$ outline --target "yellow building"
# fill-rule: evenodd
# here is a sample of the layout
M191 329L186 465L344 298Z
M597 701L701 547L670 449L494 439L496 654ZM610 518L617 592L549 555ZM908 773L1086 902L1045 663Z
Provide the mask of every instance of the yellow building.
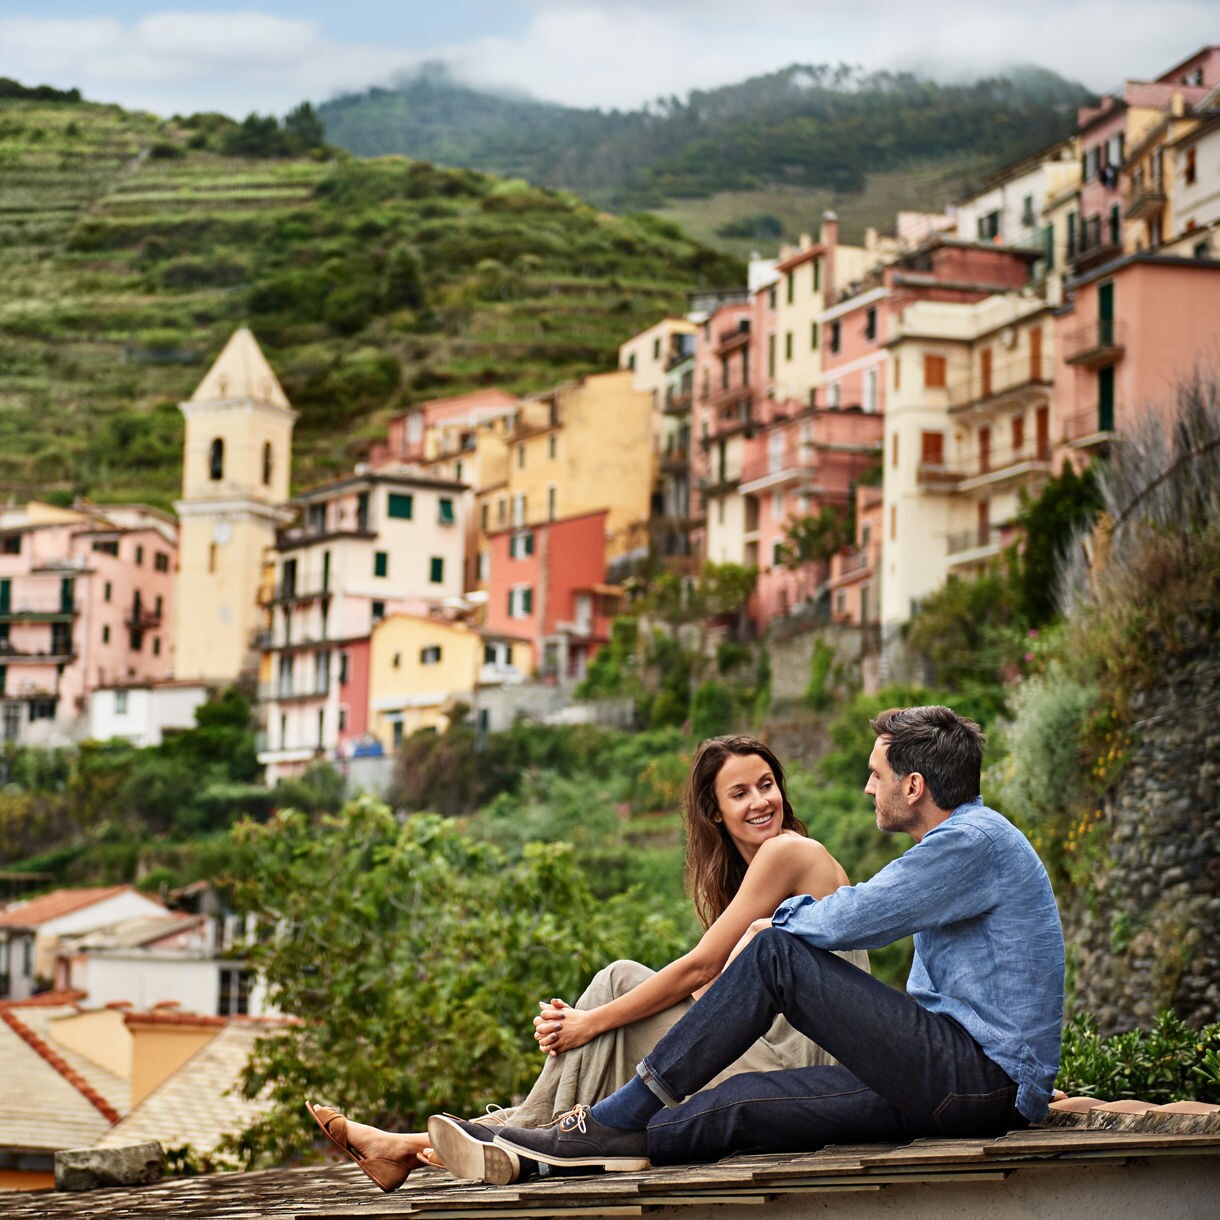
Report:
M652 400L653 440L652 451L657 456L663 451L668 374L672 367L693 355L697 326L684 318L667 317L621 344L619 351L619 368L632 372L632 384L635 389L649 393Z
M422 728L446 729L455 702L473 705L484 655L484 643L478 631L463 623L406 614L390 614L376 625L371 633L369 675L369 731L381 741L389 754L403 738Z
M181 404L185 425L182 497L175 505L180 519L179 566L174 604L174 677L224 683L258 667L255 635L261 625L258 599L266 552L274 544L276 528L290 518L283 508L289 496L292 431L296 416L251 332L244 327L235 332L188 402Z
M606 559L617 558L646 543L653 482L651 454L652 395L633 388L630 369L586 377L524 402L513 429L504 438L507 458L502 486L482 486L476 504L481 526L491 530L535 524L607 509ZM480 550L486 551L486 534L480 534Z

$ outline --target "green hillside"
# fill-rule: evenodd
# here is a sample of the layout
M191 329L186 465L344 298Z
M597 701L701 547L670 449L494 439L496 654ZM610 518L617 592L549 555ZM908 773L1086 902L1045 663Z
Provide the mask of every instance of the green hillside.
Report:
M391 414L412 400L494 384L522 393L614 363L617 343L664 312L681 308L690 287L740 283L742 267L653 216L605 217L575 197L469 171L398 159L358 160L345 155L274 159L225 155L249 129L215 115L171 122L82 102L0 96L0 486L7 495L172 501L179 483L181 420L178 410L235 326L250 324L298 410L295 479L301 486L347 467Z
M610 208L661 207L676 200L784 187L858 194L871 175L941 164L953 165L952 186L960 191L978 173L1066 136L1074 123L1075 107L1091 99L1085 88L1042 69L1026 68L967 84L942 85L907 74L871 73L844 66L797 64L734 85L661 100L646 109L629 112L576 109L518 97L498 96L459 84L436 64L390 88L378 88L325 103L318 108L329 140L362 155L401 153L447 164L521 176L539 184L571 190ZM903 206L942 205L912 191Z

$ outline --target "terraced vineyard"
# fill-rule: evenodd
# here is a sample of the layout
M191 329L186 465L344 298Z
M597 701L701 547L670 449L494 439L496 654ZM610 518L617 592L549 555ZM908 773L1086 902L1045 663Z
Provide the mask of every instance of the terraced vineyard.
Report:
M113 107L9 100L0 103L0 489L11 495L172 501L179 481L182 401L235 326L251 324L298 410L295 480L301 486L346 467L396 410L418 398L494 384L522 393L613 364L617 343L668 310L679 309L689 287L739 282L740 267L651 216L608 218L571 196L463 170L445 170L399 158L268 160L225 157L195 146L191 130Z

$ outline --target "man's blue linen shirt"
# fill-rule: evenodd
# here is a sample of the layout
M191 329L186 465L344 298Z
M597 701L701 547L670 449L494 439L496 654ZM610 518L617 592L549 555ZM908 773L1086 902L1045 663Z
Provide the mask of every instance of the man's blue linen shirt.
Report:
M907 984L907 994L927 1010L954 1018L1018 1085L1016 1107L1027 1120L1038 1122L1046 1113L1059 1063L1064 989L1064 946L1058 910L1045 869L1027 839L1006 818L976 800L959 806L952 815L865 883L840 888L819 901L807 895L787 899L775 912L773 925L823 949L877 948L914 932L914 958Z

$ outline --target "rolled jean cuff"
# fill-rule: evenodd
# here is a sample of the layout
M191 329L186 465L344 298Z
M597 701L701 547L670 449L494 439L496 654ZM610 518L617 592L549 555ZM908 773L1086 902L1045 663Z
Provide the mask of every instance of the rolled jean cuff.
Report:
M664 1108L671 1109L681 1104L683 1098L675 1097L653 1070L645 1059L638 1062L636 1070L637 1074L647 1087L661 1103Z

